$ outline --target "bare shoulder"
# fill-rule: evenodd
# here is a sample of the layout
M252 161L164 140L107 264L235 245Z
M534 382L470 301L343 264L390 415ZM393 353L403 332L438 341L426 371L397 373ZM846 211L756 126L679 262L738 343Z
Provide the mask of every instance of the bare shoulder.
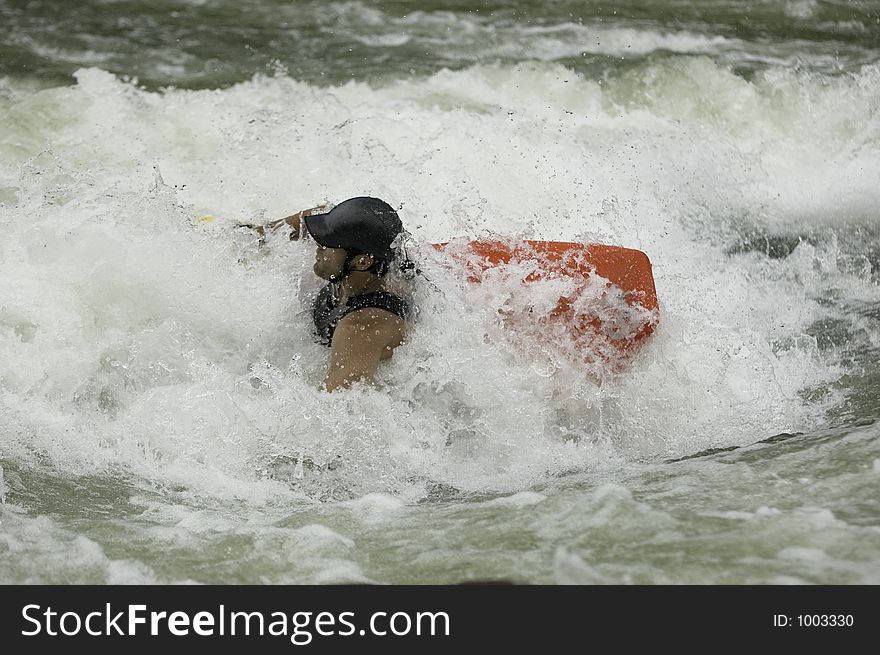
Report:
M330 365L324 388L329 391L350 386L355 380L372 380L380 361L390 358L394 349L402 343L405 329L404 321L391 312L378 308L364 308L353 312L340 319L334 331L331 343L331 352Z

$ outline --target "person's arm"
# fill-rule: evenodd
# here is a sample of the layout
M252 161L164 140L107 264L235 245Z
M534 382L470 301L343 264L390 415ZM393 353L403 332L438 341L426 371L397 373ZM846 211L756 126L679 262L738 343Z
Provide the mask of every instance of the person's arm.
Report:
M329 393L340 388L348 388L355 382L360 380L371 381L379 364L380 360L402 342L405 331L404 321L392 312L377 308L365 308L353 312L340 319L333 333L329 369L323 386Z
M295 240L307 236L308 232L302 225L302 218L310 215L314 213L321 213L327 209L328 205L320 205L315 207L303 210L292 215L272 221L264 225L241 224L240 227L247 227L256 231L261 237L265 236L266 231L273 231L286 224L291 228L290 236L290 240Z

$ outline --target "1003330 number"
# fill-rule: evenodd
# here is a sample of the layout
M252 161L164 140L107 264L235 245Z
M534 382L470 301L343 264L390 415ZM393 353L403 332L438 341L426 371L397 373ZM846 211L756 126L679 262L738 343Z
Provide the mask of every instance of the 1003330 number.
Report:
M799 627L852 627L854 620L853 615L846 614L804 614L796 616L796 622Z

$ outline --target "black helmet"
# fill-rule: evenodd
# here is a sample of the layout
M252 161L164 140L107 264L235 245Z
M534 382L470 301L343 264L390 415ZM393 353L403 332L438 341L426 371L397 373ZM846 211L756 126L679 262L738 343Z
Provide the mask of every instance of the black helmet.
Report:
M307 230L317 243L328 248L341 248L351 252L369 254L379 261L388 262L394 259L395 254L390 245L403 230L402 222L395 210L382 200L370 197L355 197L338 204L330 212L303 217Z

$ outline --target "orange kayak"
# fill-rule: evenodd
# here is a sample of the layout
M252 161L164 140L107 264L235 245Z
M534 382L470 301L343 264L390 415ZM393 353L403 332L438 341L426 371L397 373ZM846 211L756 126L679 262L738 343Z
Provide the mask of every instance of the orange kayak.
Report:
M438 250L447 253L466 270L469 282L479 283L492 279L505 279L505 271L520 276L521 287L540 281L559 280L567 290L552 304L531 302L526 294L519 306L513 297L498 310L506 324L528 339L540 339L539 343L555 342L562 350L589 364L603 363L618 371L653 332L659 321L659 309L650 261L645 253L638 250L600 244L528 240L522 241L477 240L466 242L446 242L432 245Z

